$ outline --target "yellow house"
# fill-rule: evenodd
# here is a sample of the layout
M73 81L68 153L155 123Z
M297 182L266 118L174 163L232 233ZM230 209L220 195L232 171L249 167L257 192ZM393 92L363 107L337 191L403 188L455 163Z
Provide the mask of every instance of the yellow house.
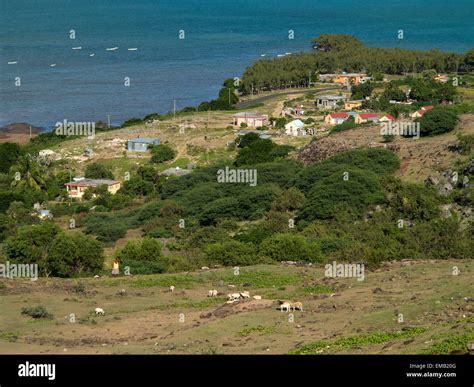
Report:
M92 188L98 187L103 185L107 186L108 193L114 194L120 189L121 183L117 181L105 179L95 179L79 178L71 182L65 184L69 197L73 198L82 199L87 189Z
M333 82L336 83L343 85L356 85L360 84L363 79L367 78L367 74L357 73L351 73L347 74L338 74L334 77Z
M355 118L355 123L359 124L371 122L375 123L379 121L377 114L370 113L367 113L363 114L358 114Z
M360 108L362 106L363 100L352 100L354 101L349 101L345 102L344 108L347 110L352 110Z

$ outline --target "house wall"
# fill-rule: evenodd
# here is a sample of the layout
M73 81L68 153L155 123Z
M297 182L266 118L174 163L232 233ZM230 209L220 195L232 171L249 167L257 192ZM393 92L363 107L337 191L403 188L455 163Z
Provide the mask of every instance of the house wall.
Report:
M109 193L114 194L120 189L121 185L122 184L119 183L115 184L108 186L108 192L111 192Z
M240 117L236 117L234 120L234 124L238 126L239 126L243 123L247 124L247 126L256 128L257 127L261 127L265 125L266 125L267 119L265 118L258 118Z
M149 144L144 143L128 142L128 150L131 151L144 152L148 151L148 146Z
M346 102L345 104L345 108L346 110L350 110L358 108L362 106L362 103L360 102Z
M82 198L89 187L80 186L76 187L66 186L67 191L69 196L72 198L82 199ZM121 187L121 183L119 181L118 183L108 186L108 192L112 194L116 194L117 192Z

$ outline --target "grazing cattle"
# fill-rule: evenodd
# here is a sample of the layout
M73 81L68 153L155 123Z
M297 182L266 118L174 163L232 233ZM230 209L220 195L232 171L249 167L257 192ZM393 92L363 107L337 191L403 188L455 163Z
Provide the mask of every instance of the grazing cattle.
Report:
M295 302L290 304L290 309L295 310L303 311L303 304L300 302Z
M241 298L250 298L250 295L248 291L243 291L245 292L240 293Z
M261 300L263 298L259 295L255 295L254 294L253 299L257 300Z
M95 308L95 314L98 315L105 315L105 311L101 308Z
M218 293L218 291L216 290L209 290L208 295L208 297L217 297Z
M282 312L285 311L289 311L291 307L291 304L288 302L284 302L282 303L281 303L279 307Z
M229 301L235 302L233 301L238 301L241 297L240 293L234 293L232 294L228 294Z
M175 288L175 286L170 286L169 288L170 292L174 292Z

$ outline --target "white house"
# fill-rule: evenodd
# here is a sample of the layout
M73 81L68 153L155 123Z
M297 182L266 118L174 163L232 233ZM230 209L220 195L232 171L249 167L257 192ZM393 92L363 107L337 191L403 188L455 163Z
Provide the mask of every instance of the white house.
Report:
M285 134L293 136L304 135L307 133L304 129L305 124L300 120L299 119L295 120L294 120L289 123L285 125Z

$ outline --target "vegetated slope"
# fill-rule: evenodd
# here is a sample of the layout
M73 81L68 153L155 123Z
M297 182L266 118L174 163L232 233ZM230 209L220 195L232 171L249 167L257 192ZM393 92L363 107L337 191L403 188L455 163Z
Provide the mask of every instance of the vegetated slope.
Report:
M463 114L459 124L455 130L449 133L432 137L422 137L417 139L397 137L394 142L386 144L387 149L392 149L401 160L401 166L395 175L406 181L421 182L432 174L452 167L455 160L462 157L458 152L449 148L457 143L457 135L474 134L474 114ZM306 164L310 164L321 161L335 155L352 149L368 147L384 147L379 125L372 125L333 134L310 143L296 153L295 157Z

